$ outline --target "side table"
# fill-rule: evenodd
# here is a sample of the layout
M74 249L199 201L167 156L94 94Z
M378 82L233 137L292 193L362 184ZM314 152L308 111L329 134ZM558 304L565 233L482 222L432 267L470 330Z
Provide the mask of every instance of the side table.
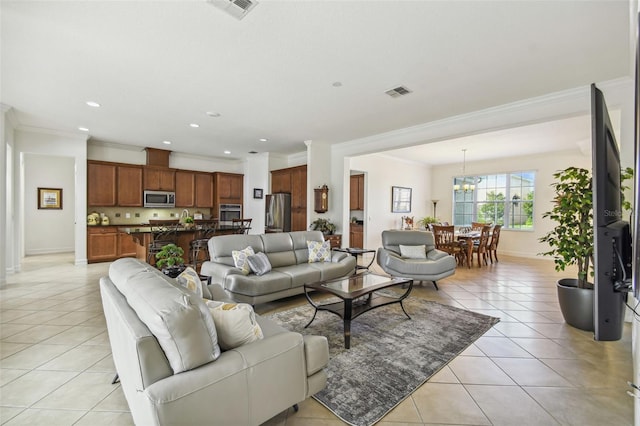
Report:
M336 248L332 250L347 253L355 257L356 257L356 272L359 270L369 270L375 259L376 251L377 250L358 248ZM373 253L372 258L368 265L365 266L358 264L358 256L362 256L368 253Z

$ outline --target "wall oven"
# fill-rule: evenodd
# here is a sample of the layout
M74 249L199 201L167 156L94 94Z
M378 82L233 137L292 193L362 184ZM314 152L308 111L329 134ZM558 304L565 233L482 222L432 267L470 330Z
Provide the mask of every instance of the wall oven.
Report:
M155 191L145 190L143 195L144 207L155 208L175 208L175 192L161 191Z
M240 219L242 216L242 204L220 204L219 209L219 215L218 217L220 225L227 225L232 226L232 219Z

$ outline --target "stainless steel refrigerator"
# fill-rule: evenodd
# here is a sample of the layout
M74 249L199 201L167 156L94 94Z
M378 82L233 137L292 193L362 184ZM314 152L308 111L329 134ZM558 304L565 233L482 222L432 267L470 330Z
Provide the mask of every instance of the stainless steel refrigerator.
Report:
M265 232L291 232L291 195L287 193L266 194L266 209Z

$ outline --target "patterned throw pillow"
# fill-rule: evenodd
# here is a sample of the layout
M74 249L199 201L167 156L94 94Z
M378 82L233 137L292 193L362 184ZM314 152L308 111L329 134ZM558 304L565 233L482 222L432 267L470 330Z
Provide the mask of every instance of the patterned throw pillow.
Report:
M241 270L244 275L248 275L250 272L250 267L247 261L247 257L256 254L251 246L249 246L242 250L233 250L232 255L234 262L235 266Z
M426 246L424 245L411 246L399 245L401 256L405 258L422 259L426 259Z
M256 320L254 311L251 305L243 303L230 303L211 301L206 301L206 304L210 311L214 321L220 347L224 350L233 349L242 345L256 341L265 338L260 326Z
M247 261L249 265L252 272L259 276L263 275L268 272L271 271L272 267L266 254L262 252L259 252L255 254L247 257Z
M308 261L309 263L322 262L331 262L331 252L330 241L319 242L315 241L307 241L308 251L309 252Z
M192 291L202 298L212 299L212 296L210 292L205 283L203 283L196 271L191 267L187 267L177 278L176 276L176 281L182 286Z

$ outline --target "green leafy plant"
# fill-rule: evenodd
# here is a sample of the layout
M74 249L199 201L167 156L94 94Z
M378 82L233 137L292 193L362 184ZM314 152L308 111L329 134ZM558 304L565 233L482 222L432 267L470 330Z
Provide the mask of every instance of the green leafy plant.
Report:
M169 244L162 247L161 251L156 254L155 256L157 260L156 266L161 269L166 267L169 268L177 266L184 264L184 260L182 256L184 255L184 250L180 247L175 244Z
M567 266L574 265L578 266L578 288L592 288L587 278L593 275L592 265L594 252L593 203L592 179L590 170L580 168L570 167L564 170L556 172L553 176L556 180L552 185L556 194L553 209L543 214L542 218L549 218L558 224L538 241L549 244L550 250L539 254L553 257L556 271L564 271ZM630 179L633 175L633 169L627 168L622 171L621 182ZM624 209L631 209L631 204L622 197ZM623 185L622 190L629 189Z
M184 218L184 223L189 224L193 224L194 222L194 221L193 217L188 216Z
M336 229L336 225L329 221L331 220L318 218L312 222L310 226L312 230L318 230L326 234L333 234Z
M426 228L428 228L428 225L431 224L435 224L441 222L435 217L429 216L423 217L425 218L420 219L418 223Z

